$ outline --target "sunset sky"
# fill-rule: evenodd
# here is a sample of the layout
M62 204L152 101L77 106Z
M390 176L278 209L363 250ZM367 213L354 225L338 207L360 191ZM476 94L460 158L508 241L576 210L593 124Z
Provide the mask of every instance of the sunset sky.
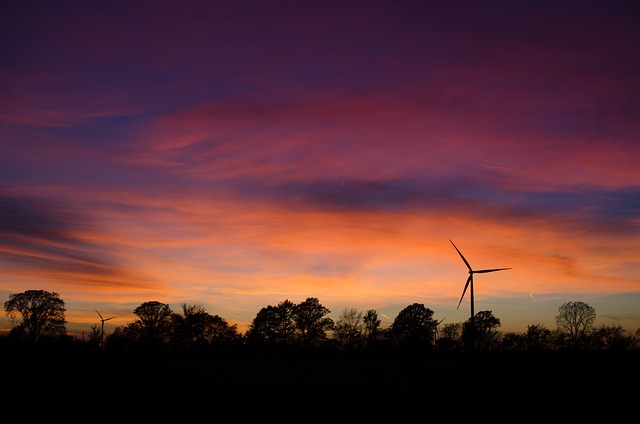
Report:
M101 323L96 312L117 317L105 323L106 334L134 320L133 309L147 301L159 301L182 313L181 304L199 304L244 332L261 308L288 300L298 303L314 296L337 319L345 309L376 310L385 327L410 303L425 304L443 324L467 321L470 311L468 292L458 308L468 270L449 240L453 241L474 268L513 268L474 276L475 312L489 310L501 321L500 331L526 331L527 325L542 324L553 330L560 305L583 300L596 310L596 325L620 325L634 333L640 326L640 4L636 1L185 1L13 1L0 6L0 300L4 303L12 294L34 289L54 291L65 301L68 332L78 335ZM2 312L0 329L7 332L10 322Z

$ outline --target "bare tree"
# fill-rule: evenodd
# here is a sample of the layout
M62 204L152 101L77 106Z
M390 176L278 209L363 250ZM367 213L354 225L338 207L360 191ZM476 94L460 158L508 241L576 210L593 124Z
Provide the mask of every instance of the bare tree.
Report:
M349 309L345 308L335 323L333 333L341 347L344 349L352 349L356 348L360 345L365 329L365 325L362 319L363 313L354 308Z
M573 349L577 348L580 342L586 335L593 325L596 317L595 309L584 302L578 301L573 301L564 304L559 307L559 315L555 317L556 322L558 329L569 334L570 344Z
M630 335L626 335L624 328L620 325L615 325L603 325L592 330L589 335L589 350L596 350L619 351L630 349L633 345L633 337Z

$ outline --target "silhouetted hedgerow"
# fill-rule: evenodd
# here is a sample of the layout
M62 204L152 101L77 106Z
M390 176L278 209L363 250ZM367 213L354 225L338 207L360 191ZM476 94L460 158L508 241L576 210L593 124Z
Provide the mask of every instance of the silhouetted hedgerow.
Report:
M633 334L627 334L621 326L614 325L595 327L595 309L582 302L569 302L562 305L556 318L558 328L551 330L540 324L530 325L525 333L499 332L500 320L490 311L478 311L471 321L443 324L433 319L433 311L422 304L415 303L403 308L388 328L381 328L375 309L364 312L346 309L335 321L327 316L331 311L322 305L317 298L309 298L298 304L287 300L260 309L244 335L222 317L208 313L203 306L182 304L182 313L173 312L169 305L156 301L145 302L133 310L138 319L126 325L116 327L111 335L104 336L103 329L93 325L89 339L81 341L65 333L64 302L58 294L39 290L30 290L23 293L13 294L5 304L5 312L12 317L14 325L8 335L0 336L0 349L23 352L34 351L141 353L185 353L211 355L233 353L287 354L316 353L359 353L498 352L637 351L640 346L640 330Z

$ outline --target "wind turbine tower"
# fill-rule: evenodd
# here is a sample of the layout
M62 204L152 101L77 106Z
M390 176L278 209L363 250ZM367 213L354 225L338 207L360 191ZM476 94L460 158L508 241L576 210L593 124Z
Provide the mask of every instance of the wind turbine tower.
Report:
M114 316L107 318L103 318L103 317L97 309L96 310L96 311L100 317L101 323L101 340L100 345L101 343L101 348L104 349L104 322L112 319L116 317Z
M469 276L467 280L459 302L457 307L458 309L460 305L468 287L470 291L471 324L475 327L474 294L473 279L473 275L477 273L486 273L499 271L504 270L513 269L511 268L504 268L490 269L474 270L466 259L459 250L454 243L450 240L451 243L458 253L467 267L468 269Z

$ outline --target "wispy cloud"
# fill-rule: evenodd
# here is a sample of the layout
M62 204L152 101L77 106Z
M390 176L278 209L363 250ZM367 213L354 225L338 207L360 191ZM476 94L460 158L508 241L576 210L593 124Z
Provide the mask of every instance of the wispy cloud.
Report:
M140 275L127 266L119 255L106 245L99 242L99 231L89 217L73 208L47 198L4 196L0 197L0 233L3 239L0 254L6 274L19 276L23 274L36 275L46 280L54 280L63 285L77 288L83 286L100 288L127 289L127 286L141 285L151 287L150 281L140 281Z
M154 298L175 302L203 303L246 324L261 306L313 296L337 306L378 307L391 320L395 307L418 300L440 306L452 322L468 313L454 310L467 272L447 240L454 239L475 266L513 266L512 272L479 280L477 302L499 305L515 317L511 303L534 310L577 295L598 299L637 292L640 175L637 171L639 122L635 16L624 2L584 2L580 8L550 1L532 5L465 2L464 7L411 2L356 4L330 1L312 5L286 4L286 13L263 3L173 5L167 2L27 6L17 1L0 18L6 38L0 69L0 216L0 260L4 271L2 293L48 284L93 315L94 309L85 303L94 296L117 310Z

